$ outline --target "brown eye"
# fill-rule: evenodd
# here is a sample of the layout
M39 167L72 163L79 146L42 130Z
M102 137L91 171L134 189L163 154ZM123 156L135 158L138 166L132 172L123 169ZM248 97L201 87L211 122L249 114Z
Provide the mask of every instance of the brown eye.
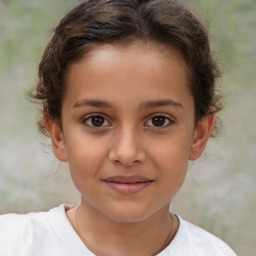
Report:
M91 122L93 125L94 126L102 126L104 122L104 118L100 116L94 116L92 117L91 118Z
M169 118L163 115L157 115L152 117L148 120L150 121L147 121L146 126L155 127L163 128L168 126L169 125L173 123L173 121Z
M152 124L155 126L163 126L165 124L166 118L167 117L161 116L156 116L152 118Z
M98 115L93 115L91 116L87 118L86 118L84 122L89 126L98 128L101 127L109 126L110 125L108 121L102 116Z

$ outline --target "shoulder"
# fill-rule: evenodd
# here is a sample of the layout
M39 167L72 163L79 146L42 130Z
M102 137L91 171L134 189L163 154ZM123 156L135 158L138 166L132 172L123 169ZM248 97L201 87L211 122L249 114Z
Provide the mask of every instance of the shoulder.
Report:
M17 234L25 232L30 232L43 231L49 227L51 221L52 215L60 214L60 212L64 210L64 206L61 205L61 206L54 208L47 212L39 212L35 213L33 212L26 214L9 214L1 215L0 218L0 229L1 235L4 231L8 234Z
M220 239L214 235L203 229L189 222L184 220L179 216L177 216L179 220L180 224L179 228L175 237L171 243L169 253L165 255L173 255L170 253L174 253L174 255L185 255L190 256L194 255L201 256L236 256L232 249L224 242Z
M51 243L52 229L53 225L52 224L55 215L56 219L61 216L62 212L64 212L64 206L61 206L54 208L47 212L43 212L24 214L8 214L0 216L0 255L4 252L9 253L5 255L14 255L9 252L16 251L19 249L23 251L29 251L36 247L36 244L40 241L41 244L46 244Z

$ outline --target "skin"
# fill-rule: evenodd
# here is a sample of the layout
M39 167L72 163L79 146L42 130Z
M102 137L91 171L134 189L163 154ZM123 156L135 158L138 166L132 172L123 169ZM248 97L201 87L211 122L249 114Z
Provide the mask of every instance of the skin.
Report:
M53 152L60 161L69 162L71 175L75 185L81 194L81 203L78 213L76 206L66 213L74 228L79 234L82 240L90 250L100 255L151 255L162 249L170 231L172 240L179 226L177 218L169 213L169 208L171 200L181 187L185 178L189 160L195 160L201 155L213 128L215 115L206 116L195 125L193 97L189 89L189 74L188 69L181 55L176 51L154 43L135 42L127 46L105 45L97 47L77 63L70 65L67 80L67 88L62 105L62 130L56 122L46 115L44 121L51 136ZM148 186L136 193L121 193L108 185L105 180L115 175L124 176L139 175L151 181ZM101 116L99 123L89 115L96 114ZM155 117L160 115L160 124Z

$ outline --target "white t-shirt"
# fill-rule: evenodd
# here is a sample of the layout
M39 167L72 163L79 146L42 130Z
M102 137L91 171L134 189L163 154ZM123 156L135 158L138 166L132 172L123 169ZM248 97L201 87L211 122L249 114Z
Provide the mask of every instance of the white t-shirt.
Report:
M0 216L0 256L96 256L87 249L74 230L67 217L65 211L65 205L60 206L52 209L48 212L31 213L23 215L13 214L9 214ZM204 230L184 220L178 215L180 223L179 228L175 237L169 245L160 253L156 256L234 256L236 255L223 241Z

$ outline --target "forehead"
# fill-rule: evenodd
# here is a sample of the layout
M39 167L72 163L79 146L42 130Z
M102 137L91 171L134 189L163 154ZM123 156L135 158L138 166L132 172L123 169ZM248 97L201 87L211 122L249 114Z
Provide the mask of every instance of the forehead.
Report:
M104 45L98 46L84 55L82 59L78 62L70 65L68 70L66 94L69 98L76 97L83 97L97 96L104 97L112 92L111 97L119 97L121 93L132 94L132 90L138 94L138 90L143 90L143 98L152 97L155 95L163 98L167 93L175 88L185 86L186 91L189 91L189 70L181 54L176 50L157 43L136 41L131 44L123 45Z
M175 66L184 68L184 76L187 80L188 85L189 84L190 78L190 70L183 57L181 53L173 47L167 46L163 44L157 43L150 41L135 41L130 43L110 44L104 44L94 47L83 55L83 56L79 61L75 63L71 63L68 67L67 71L66 80L68 83L73 72L81 67L85 61L88 68L93 65L97 65L99 67L98 71L99 75L102 70L100 67L104 66L105 68L110 65L114 68L116 63L120 64L129 63L137 64L141 68L147 69L145 68L151 69L155 66L160 66L172 64L172 68ZM126 66L127 72L128 70Z

